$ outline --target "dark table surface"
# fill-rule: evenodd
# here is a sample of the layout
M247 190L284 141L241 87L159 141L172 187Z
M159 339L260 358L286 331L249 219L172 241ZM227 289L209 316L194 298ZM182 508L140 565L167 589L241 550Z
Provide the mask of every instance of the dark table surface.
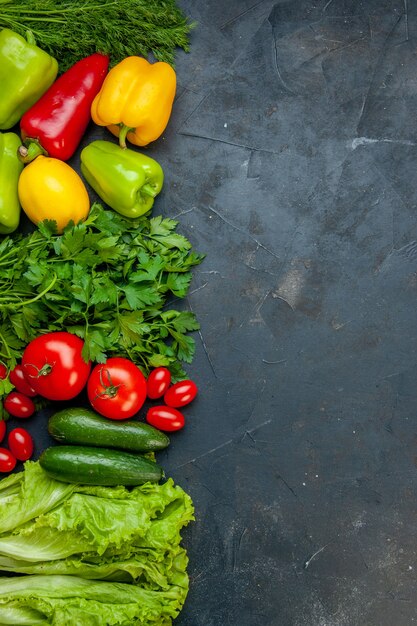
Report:
M153 211L179 220L179 229L207 259L195 270L191 291L184 305L196 313L202 329L196 334L196 357L186 372L199 384L200 394L187 409L187 428L173 436L169 451L158 457L168 473L193 496L197 519L183 534L190 559L191 588L177 626L409 626L417 621L416 577L417 397L416 390L417 190L417 3L412 0L295 0L276 2L269 0L181 0L182 9L199 24L192 33L190 54L177 53L178 94L165 135L147 149L165 168L166 183ZM84 141L107 136L92 128Z
M198 520L184 536L190 553L191 590L179 626L408 626L417 621L416 393L417 183L417 3L410 0L236 1L188 2L181 5L197 23L189 55L179 55L177 65L180 88L172 122L162 146L168 182L159 207L167 214L178 216L186 233L207 258L195 272L194 289L187 302L201 322L196 359L189 370L202 388L187 427L170 450L167 466L194 497Z

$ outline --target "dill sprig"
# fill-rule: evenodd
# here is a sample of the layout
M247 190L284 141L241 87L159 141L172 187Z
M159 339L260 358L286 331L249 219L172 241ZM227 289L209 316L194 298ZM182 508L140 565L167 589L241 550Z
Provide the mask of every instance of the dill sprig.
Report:
M131 55L138 55L148 57L151 53L156 60L162 60L174 65L175 49L189 50L189 33L194 26L176 4L175 0L74 0L0 0L0 28L6 27L25 36L28 30L32 32L38 45L57 59L61 73L81 58L95 52L102 52L110 55L112 65Z

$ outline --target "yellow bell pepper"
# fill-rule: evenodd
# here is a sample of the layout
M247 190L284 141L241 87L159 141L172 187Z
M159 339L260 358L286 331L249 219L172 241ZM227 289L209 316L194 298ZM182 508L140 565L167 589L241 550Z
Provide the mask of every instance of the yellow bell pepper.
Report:
M61 160L40 155L25 167L20 175L18 183L18 195L22 208L30 220L36 224L47 219L56 221L59 234L71 221L76 224L86 219L90 209L90 202L87 190L81 178L74 169Z
M93 121L100 126L107 126L111 133L119 137L120 146L126 148L126 139L136 146L145 146L154 141L162 134L168 123L171 113L176 90L176 75L174 69L168 64L164 62L150 63L142 57L131 56L124 59L110 70L105 79L101 89L92 103L91 114Z

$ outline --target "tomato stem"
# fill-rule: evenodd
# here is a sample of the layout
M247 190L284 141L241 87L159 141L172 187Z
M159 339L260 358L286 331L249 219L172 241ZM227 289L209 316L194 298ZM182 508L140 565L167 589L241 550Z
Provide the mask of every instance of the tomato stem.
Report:
M112 382L110 373L108 369L102 368L99 373L100 383L103 388L102 392L96 394L96 398L104 397L106 396L110 398L114 398L116 396L121 385L114 385ZM103 378L103 372L106 372L109 384L106 383Z
M27 363L23 365L26 367L33 367L36 371L36 375L34 376L30 374L27 375L31 377L32 378L40 378L40 377L48 375L52 371L53 367L53 366L47 363L42 366L42 368L38 368L35 364Z

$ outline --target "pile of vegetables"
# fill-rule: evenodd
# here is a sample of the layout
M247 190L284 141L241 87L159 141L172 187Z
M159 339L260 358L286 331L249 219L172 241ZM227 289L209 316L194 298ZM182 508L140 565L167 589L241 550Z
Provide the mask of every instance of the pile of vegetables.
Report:
M176 90L176 75L172 66L174 46L188 47L189 24L173 1L107 0L94 6L90 0L16 2L4 0L0 23L0 80L3 94L0 109L0 236L0 472L11 474L0 482L0 571L20 575L0 578L0 623L27 624L170 625L180 611L188 591L187 556L181 545L180 529L195 517L190 497L165 474L154 455L171 444L167 434L185 427L184 408L196 398L197 386L184 372L183 363L191 363L196 345L189 334L199 327L193 312L168 307L188 294L193 268L204 259L177 230L177 221L149 214L165 180L161 164L136 149L159 139L169 122ZM31 461L36 446L32 436L21 426L8 429L6 420L28 420L44 403L62 403L49 417L47 429L57 443L42 452L38 461ZM109 139L88 143L80 153L80 174L66 162L74 156L90 122L108 128ZM27 235L18 231L22 210L34 225ZM90 190L102 201L90 204ZM23 470L12 474L19 460L24 462ZM157 60L151 63L145 57L151 50Z
M161 431L174 432L182 429L185 424L184 414L178 410L194 401L198 391L196 383L189 378L172 384L168 368L158 367L152 370L147 380L135 363L123 357L111 357L103 364L97 364L91 369L91 362L83 359L83 340L71 333L59 331L40 335L27 345L23 353L22 361L9 373L16 389L7 395L4 402L5 409L16 418L27 419L35 412L34 400L38 395L49 400L74 400L85 388L91 408L73 407L53 415L49 420L49 432L57 441L79 445L75 447L45 450L40 459L41 465L51 476L65 481L104 485L136 485L149 481L159 481L163 473L160 467L141 457L136 459L130 452L153 452L166 448L170 439ZM0 472L13 470L17 460L25 461L32 457L33 443L30 434L20 428L12 431L8 436L9 450L0 446ZM149 408L146 414L147 424L128 420L138 414L147 399L164 403ZM17 455L13 453L11 441L15 444L16 430L25 438L20 442ZM121 426L114 426L107 420L124 421ZM0 433L0 443L6 434L6 427ZM113 452L107 448L120 449L125 452ZM99 446L102 450L89 449Z

